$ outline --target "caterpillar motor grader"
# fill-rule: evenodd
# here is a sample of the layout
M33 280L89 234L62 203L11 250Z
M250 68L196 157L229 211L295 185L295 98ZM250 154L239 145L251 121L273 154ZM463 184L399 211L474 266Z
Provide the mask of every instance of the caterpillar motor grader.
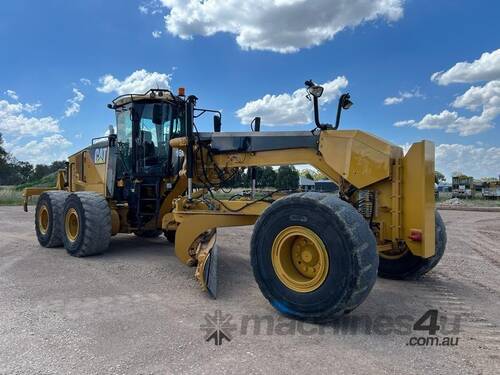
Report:
M66 169L59 171L55 188L29 188L24 191L26 211L29 196L39 196L35 216L35 228L39 243L45 247L64 246L70 255L81 257L97 254L106 250L112 236L118 233L133 233L142 237L154 237L163 234L175 245L175 254L183 264L196 267L195 275L203 288L215 296L217 260L216 228L255 224L251 241L251 262L255 278L263 294L278 311L290 317L317 322L327 321L352 310L362 303L374 285L377 276L399 279L417 278L436 266L443 254L446 242L445 228L434 204L434 145L428 141L414 143L405 156L401 148L366 132L355 130L338 130L341 111L353 105L348 94L340 96L335 126L321 123L319 117L319 100L324 88L307 80L307 97L313 101L315 129L310 131L260 132L260 118L256 118L251 132L221 132L221 112L196 107L197 98L193 95L186 96L182 87L176 96L170 90L154 89L144 93L118 96L108 107L116 111L116 134L92 140L91 145L69 157ZM255 166L310 164L338 184L339 194L270 192L255 198ZM252 170L252 194L226 200L218 199L215 192L226 185L235 174L246 168ZM214 113L214 132L198 132L194 121L207 111Z

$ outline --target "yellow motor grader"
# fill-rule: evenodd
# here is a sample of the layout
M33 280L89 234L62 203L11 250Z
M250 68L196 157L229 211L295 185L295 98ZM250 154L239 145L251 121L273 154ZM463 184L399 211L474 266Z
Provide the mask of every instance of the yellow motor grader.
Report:
M107 250L112 236L118 233L132 233L141 237L155 237L164 234L175 246L175 254L183 264L196 267L195 275L203 288L215 296L217 260L216 228L255 224L251 241L251 262L255 278L263 294L276 309L288 316L309 321L324 322L351 311L364 301L374 284L377 276L399 279L415 279L428 272L440 261L446 246L445 227L434 206L434 145L427 140L413 144L405 156L401 148L366 132L355 130L338 130L341 112L352 105L349 94L340 96L335 125L321 123L319 117L319 101L324 89L311 81L306 81L307 95L313 102L315 129L310 131L260 132L260 118L255 118L252 132L221 132L221 112L196 107L196 96L186 96L182 87L176 96L170 90L154 89L144 94L119 95L108 107L116 111L116 134L94 139L89 146L68 158L67 168L58 172L57 186L53 188L29 188L24 191L26 211L29 196L39 195L35 216L35 228L39 243L45 247L64 246L69 254L78 257L94 255ZM254 171L250 195L228 200L219 199L217 191L227 185L235 174L246 168L306 164L318 169L338 185L339 194L310 192L285 194L277 191L256 195ZM198 132L194 121L204 113L214 113L213 132Z

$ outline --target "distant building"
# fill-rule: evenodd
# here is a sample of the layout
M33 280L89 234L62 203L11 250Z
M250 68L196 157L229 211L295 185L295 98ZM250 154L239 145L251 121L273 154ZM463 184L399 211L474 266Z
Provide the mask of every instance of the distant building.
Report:
M335 183L330 180L316 180L318 181L314 181L314 190L318 192L336 192L338 191L338 187Z
M303 176L299 176L299 189L302 191L314 191L315 189L315 183L314 181Z
M474 181L473 177L462 175L452 176L452 197L463 198L472 198L475 192L474 185Z
M495 180L485 181L483 185L482 192L482 197L485 199L500 199L500 178L499 180Z
M437 190L440 192L452 192L452 184L445 182L440 182L438 186L437 185Z

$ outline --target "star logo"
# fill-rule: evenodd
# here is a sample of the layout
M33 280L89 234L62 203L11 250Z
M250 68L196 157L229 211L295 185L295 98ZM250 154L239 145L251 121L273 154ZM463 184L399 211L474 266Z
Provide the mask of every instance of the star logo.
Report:
M232 315L230 314L223 314L220 310L216 310L214 315L209 314L205 314L205 323L200 325L200 329L205 332L205 341L208 342L212 340L214 341L214 344L218 346L222 344L224 339L229 342L232 340L232 332L236 330L237 328L236 324L231 323Z

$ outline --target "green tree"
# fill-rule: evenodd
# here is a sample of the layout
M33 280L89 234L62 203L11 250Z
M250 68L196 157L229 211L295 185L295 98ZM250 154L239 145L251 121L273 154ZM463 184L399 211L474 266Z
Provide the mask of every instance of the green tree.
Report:
M299 174L294 166L280 166L278 170L276 181L276 186L278 189L295 190L298 188L299 182Z
M32 180L33 174L33 166L30 162L17 161L17 159L13 165L13 167L16 172L18 181L16 181L16 184L28 182L28 181Z
M4 143L2 135L2 133L0 133L0 173L4 173L8 162L8 155L7 151L3 148L3 143Z
M0 185L16 185L37 180L57 171L57 170L65 168L67 162L63 161L54 161L49 165L39 164L34 167L31 163L18 160L6 151L3 146L4 141L1 132L0 135Z
M277 172L271 167L267 166L263 168L259 168L261 169L261 174L258 181L259 183L259 187L275 187L276 185Z
M446 177L441 172L437 171L435 171L435 177L436 183L444 182L446 181Z
M244 186L245 181L246 179L246 175L243 169L237 169L232 178L225 183L224 186L232 188L240 187Z
M311 180L314 180L314 176L315 172L313 170L309 169L304 169L300 171L299 170L299 175L303 177L307 178Z

